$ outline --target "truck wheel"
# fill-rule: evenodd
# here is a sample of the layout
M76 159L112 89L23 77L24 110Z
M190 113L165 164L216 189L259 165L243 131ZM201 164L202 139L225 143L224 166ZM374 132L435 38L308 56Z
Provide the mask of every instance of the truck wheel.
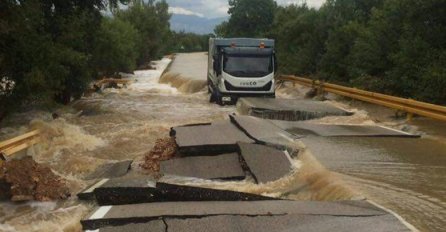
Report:
M216 102L217 98L216 99L215 93L211 92L210 95L210 97L209 102L212 103Z
M224 106L225 105L222 99L222 96L220 96L216 98L216 103L221 106Z

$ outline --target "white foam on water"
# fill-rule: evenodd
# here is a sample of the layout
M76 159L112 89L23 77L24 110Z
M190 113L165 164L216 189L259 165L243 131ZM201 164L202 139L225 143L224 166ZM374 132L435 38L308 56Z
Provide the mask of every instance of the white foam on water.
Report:
M140 70L134 71L134 75L128 75L128 78L135 80L127 88L127 90L134 92L154 93L163 94L178 94L178 90L175 88L167 84L163 84L159 83L159 79L168 66L172 61L171 59L167 58L163 58L162 60L154 62L154 68L156 69L150 70Z

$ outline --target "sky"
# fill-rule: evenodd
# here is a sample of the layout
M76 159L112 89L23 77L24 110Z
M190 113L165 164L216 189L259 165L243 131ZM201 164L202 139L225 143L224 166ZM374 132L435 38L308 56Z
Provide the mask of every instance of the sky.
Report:
M215 18L227 16L228 6L228 0L166 0L170 6L169 12L177 14L195 15L201 17L211 18ZM326 0L306 0L308 6L317 8L321 6ZM283 5L295 3L301 3L306 1L304 0L276 0L277 3Z

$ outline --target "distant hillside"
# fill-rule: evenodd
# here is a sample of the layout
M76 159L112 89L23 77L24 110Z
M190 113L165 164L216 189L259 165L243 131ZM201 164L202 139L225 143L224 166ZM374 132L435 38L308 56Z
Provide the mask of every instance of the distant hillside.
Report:
M187 15L173 14L170 21L171 29L178 32L181 31L190 32L200 34L206 34L213 33L215 26L219 24L227 19L227 17L225 17L210 19L193 15Z

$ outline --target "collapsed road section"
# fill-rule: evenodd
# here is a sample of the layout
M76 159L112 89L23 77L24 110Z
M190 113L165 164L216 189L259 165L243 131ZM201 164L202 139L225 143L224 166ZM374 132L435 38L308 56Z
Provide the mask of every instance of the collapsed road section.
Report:
M239 161L239 155L236 153L231 153L227 154L223 154L216 156L208 156L190 157L186 157L178 159L173 159L161 162L161 172L168 175L185 176L206 179L235 180L241 180L245 179L245 174Z
M419 138L421 135L416 135L382 126L370 125L337 125L321 124L302 122L291 122L287 121L271 120L270 122L284 130L292 134L297 135L314 135L326 137L389 137L412 138Z
M132 227L140 229L144 228L148 231L333 231L358 231L366 228L370 231L408 231L403 225L398 223L393 216L365 201L329 202L308 202L280 200L278 201L245 201L241 202L227 201L170 202L153 203L130 205L100 207L82 222L84 229L91 230L99 229L99 231L120 231ZM161 230L158 222L163 222L164 226Z
M410 231L410 229L393 214L365 200L348 200L331 202L290 200L282 196L270 196L266 194L256 194L239 191L194 186L193 182L176 184L175 180L188 179L216 182L223 184L228 181L237 182L250 182L255 185L262 185L278 181L298 171L295 158L300 156L298 146L295 142L297 135L284 130L290 126L281 125L274 121L245 116L231 116L228 120L202 124L173 127L170 133L178 146L177 153L169 159L160 162L161 178L150 178L130 179L126 177L110 179L102 179L81 193L79 197L96 201L99 206L81 222L84 230L111 231L243 231ZM362 131L366 134L374 134L365 127ZM397 133L391 130L384 132ZM407 136L404 132L400 136Z
M178 147L181 154L190 155L207 155L218 154L222 152L235 152L237 149L237 142L241 142L254 143L254 140L250 139L249 137L228 121L222 122L214 122L210 124L196 125L189 125L172 128L171 132L171 136L175 136Z
M241 114L253 116L266 119L272 119L290 121L311 120L309 119L321 118L327 116L345 116L352 115L353 113L339 108L327 103L307 100L262 98L241 98L237 103L237 109Z

